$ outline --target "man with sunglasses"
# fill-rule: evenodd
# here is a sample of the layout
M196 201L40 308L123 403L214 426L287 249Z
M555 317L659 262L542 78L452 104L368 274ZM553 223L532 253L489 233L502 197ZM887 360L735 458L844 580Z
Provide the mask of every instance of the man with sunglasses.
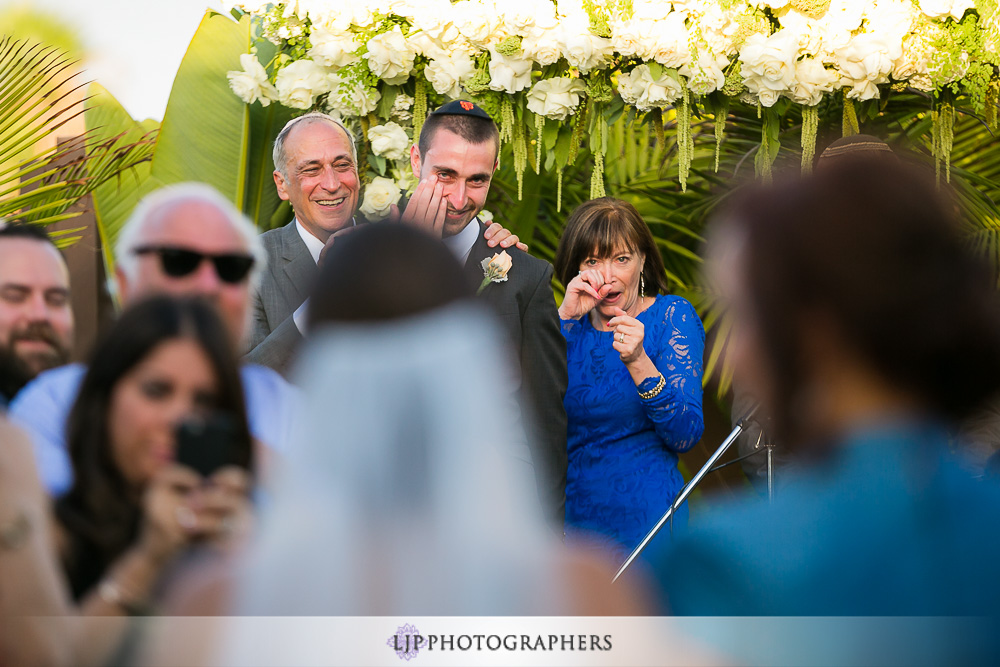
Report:
M318 266L326 248L341 234L364 222L356 215L359 202L360 182L357 166L357 152L353 136L339 121L325 114L312 112L289 121L277 136L273 150L274 178L279 198L290 202L295 218L285 226L261 235L267 255L267 266L258 290L254 293L251 328L244 347L247 360L285 373L305 334L306 299L318 274ZM484 230L483 236L490 248L497 245L507 248L516 244L524 250L528 247L519 243L518 237L497 223Z
M252 283L260 277L264 254L255 228L235 207L210 186L192 183L168 186L149 195L138 206L121 231L116 242L116 278L120 300L125 306L154 294L197 295L209 300L218 310L237 351L247 325ZM11 405L10 416L31 434L42 479L50 493L57 496L68 491L72 483L72 469L66 449L65 434L66 420L86 370L80 363L44 372L26 386ZM293 388L271 369L246 363L241 370L251 432L254 438L273 450L282 450L289 436L297 397Z

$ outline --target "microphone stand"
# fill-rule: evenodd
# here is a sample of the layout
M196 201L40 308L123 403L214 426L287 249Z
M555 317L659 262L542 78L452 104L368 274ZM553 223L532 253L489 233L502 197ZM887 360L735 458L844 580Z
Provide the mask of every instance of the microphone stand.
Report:
M625 571L640 554L668 521L672 522L673 515L680 506L708 473L714 470L713 466L724 454L745 428L747 423L752 420L760 405L756 404L745 414L738 421L735 427L703 466L675 497L669 508L624 562L614 577L612 583L616 582ZM768 496L770 500L773 493L773 468L771 446L768 441L765 447L767 455ZM736 462L732 461L720 467ZM759 453L754 451L750 456Z

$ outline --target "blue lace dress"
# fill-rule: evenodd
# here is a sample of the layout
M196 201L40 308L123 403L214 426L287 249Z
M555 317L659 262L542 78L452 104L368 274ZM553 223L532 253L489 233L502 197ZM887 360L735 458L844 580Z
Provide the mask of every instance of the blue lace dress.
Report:
M606 539L603 546L617 555L631 551L665 511L684 482L677 466L679 453L692 448L700 438L704 427L702 407L703 326L692 305L681 297L661 294L637 319L645 325L644 350L667 381L663 390L653 399L643 401L637 393L655 388L658 378L644 380L638 389L613 346L612 332L595 330L587 314L579 320L563 320L561 324L568 348L568 388L564 399L568 422L568 465L566 495L566 526L584 530ZM686 519L686 506L674 521Z

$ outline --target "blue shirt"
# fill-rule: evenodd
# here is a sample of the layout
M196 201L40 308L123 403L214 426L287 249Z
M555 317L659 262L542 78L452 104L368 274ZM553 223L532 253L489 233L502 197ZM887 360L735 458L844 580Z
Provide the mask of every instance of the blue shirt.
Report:
M73 482L73 472L66 441L66 422L87 369L83 364L71 364L44 372L20 391L10 405L9 414L10 420L25 429L30 435L40 475L47 490L55 497L68 492ZM244 364L241 369L249 426L252 436L276 452L284 451L290 439L295 409L299 402L298 391L272 369L252 364Z

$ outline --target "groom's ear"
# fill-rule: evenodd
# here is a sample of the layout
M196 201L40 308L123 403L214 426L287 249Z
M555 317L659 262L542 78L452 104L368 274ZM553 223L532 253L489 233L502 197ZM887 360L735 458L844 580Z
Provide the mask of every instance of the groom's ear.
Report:
M418 144L411 145L410 156L410 162L412 171L415 178L419 181L421 174L421 166L422 166L420 153Z

